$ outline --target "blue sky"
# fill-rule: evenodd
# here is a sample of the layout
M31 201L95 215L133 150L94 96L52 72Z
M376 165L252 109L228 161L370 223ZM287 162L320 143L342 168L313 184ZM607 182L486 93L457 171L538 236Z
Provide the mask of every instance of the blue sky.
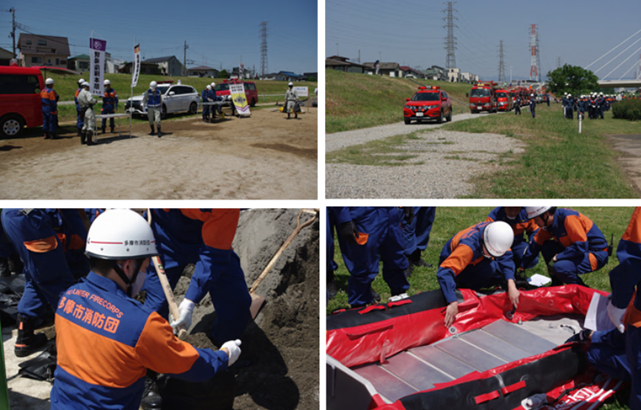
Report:
M568 0L493 0L489 1L459 0L454 4L457 29L453 32L457 38L458 48L455 54L457 64L462 70L478 74L484 79L498 78L499 54L499 41L503 39L504 49L505 72L509 81L511 66L513 78L528 78L530 70L529 30L531 24L538 24L542 74L556 68L558 59L564 64L586 66L641 29L641 0L584 1ZM444 1L422 0L405 0L401 3L384 0L326 0L326 56L338 54L356 60L360 49L361 62L384 61L425 68L435 65L445 67L446 57L444 46L446 33L443 9L447 7ZM636 54L610 75L609 79L619 79L636 61L638 65L641 51L634 53L641 45L640 41L614 61L598 72L597 76L604 76L630 55ZM629 45L641 37L640 33L589 69L596 70ZM625 77L632 77L635 73L634 68Z
M187 2L162 0L153 2L113 0L101 2L91 2L76 0L65 0L56 2L41 0L3 0L0 9L0 47L11 50L11 13L7 12L13 6L16 10L16 21L26 26L28 31L37 34L62 36L69 39L72 56L89 52L89 37L93 29L98 38L107 39L107 50L115 58L132 61L134 35L140 44L143 57L148 58L176 55L182 63L184 40L190 46L187 51L188 67L204 65L219 69L237 67L241 57L246 68L251 69L254 65L259 73L261 65L259 25L262 21L268 21L268 72L276 72L282 70L300 73L317 71L317 0L298 0L294 2L270 2L255 0L221 2L194 0Z

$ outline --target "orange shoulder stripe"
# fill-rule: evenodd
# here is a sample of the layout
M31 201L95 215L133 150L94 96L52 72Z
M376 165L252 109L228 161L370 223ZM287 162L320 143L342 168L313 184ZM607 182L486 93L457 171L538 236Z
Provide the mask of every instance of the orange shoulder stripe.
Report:
M443 262L439 267L447 268L451 269L456 275L460 274L472 261L473 253L472 249L468 246L463 244L464 245L457 246L454 250Z
M56 236L52 236L44 239L39 239L31 241L27 241L23 243L27 250L37 253L45 253L53 250L57 248L58 242Z
M641 243L641 207L637 207L634 211L631 218L628 226L622 238L624 240L636 243Z

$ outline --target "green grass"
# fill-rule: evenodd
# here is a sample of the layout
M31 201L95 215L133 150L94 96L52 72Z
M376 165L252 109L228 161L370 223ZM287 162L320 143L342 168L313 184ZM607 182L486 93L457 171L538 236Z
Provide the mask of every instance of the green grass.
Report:
M406 79L350 73L346 73L334 70L326 70L326 132L331 133L375 126L402 121L403 117L403 108L407 98L411 98L417 89L418 84ZM467 105L459 103L456 99L464 103L468 100L465 95L472 87L468 84L453 83L423 80L415 80L427 85L438 85L452 97L453 114L467 112Z
M151 81L166 81L173 80L176 85L179 80L184 84L193 86L200 93L206 86L212 82L220 83L224 79L218 79L194 77L172 77L141 74L137 85L132 92L134 96L142 94L146 90ZM89 82L89 73L84 73L79 76L65 74L45 73L43 69L43 77L52 77L55 82L54 88L60 96L60 101L73 101L78 81L81 77ZM259 96L259 103L274 103L278 101L282 102L287 88L287 82L281 81L267 81L255 80ZM131 95L131 74L106 74L105 78L110 80L112 86L118 94L120 102L118 106L120 112L124 112L124 103ZM68 109L60 106L59 122L74 120L76 115L74 106ZM298 82L295 86L309 86L309 93L313 96L314 90L317 86L317 82ZM100 112L101 102L96 106L96 113ZM273 96L263 97L263 95L282 94L282 96ZM252 109L259 109L259 107L253 107ZM148 121L145 119L137 121Z
M414 165L421 165L423 162L408 161L415 158L419 155L412 155L414 151L410 151L403 149L403 145L406 141L420 139L415 133L407 134L389 137L384 139L371 141L364 144L346 147L326 154L326 163L347 163L355 165L391 166Z
M414 295L422 292L440 289L436 277L440 252L447 241L458 232L474 224L484 221L492 208L486 207L438 207L428 246L422 257L427 262L433 264L432 268L415 268L410 280L409 295ZM609 241L614 234L614 249L615 249L629 222L634 208L612 207L577 207L573 209L582 213L592 220L601 230ZM347 297L347 281L349 277L349 273L345 267L337 240L335 240L335 251L334 260L338 265L338 269L335 273L335 280L339 290L338 295L334 299L329 301L326 312L328 315L337 309L348 308ZM609 260L608 264L598 271L582 275L583 279L588 286L605 291L611 292L608 274L618 263L615 252ZM381 295L382 302L386 302L390 295L390 289L379 273L373 283L373 289ZM611 410L627 409L629 391L616 395L614 403L606 404L604 408ZM541 256L540 261L536 267L527 271L528 277L536 273L548 276Z
M477 175L472 180L478 189L469 198L635 198L639 195L628 181L617 161L620 154L611 149L605 134L639 134L639 129L633 122L613 119L611 112L606 112L604 120L583 121L582 133L578 135L578 122L563 119L558 105L553 104L549 107L538 105L535 120L525 110L522 116L516 116L510 113L503 115L495 115L452 123L444 126L444 130L478 133L497 133L521 140L527 145L526 152L509 163L510 165L490 174Z

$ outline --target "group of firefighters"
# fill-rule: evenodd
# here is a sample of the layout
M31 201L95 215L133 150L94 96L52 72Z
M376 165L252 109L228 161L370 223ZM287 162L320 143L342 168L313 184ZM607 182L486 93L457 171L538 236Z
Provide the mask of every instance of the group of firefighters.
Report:
M5 261L11 253L16 252L24 264L25 283L24 292L18 305L16 356L24 357L44 348L47 342L45 334L33 332L47 318L55 314L57 364L51 398L51 409L119 408L137 410L142 400L157 406L161 399L151 380L157 372L193 382L204 381L233 365L240 355L240 339L250 319L250 297L238 256L231 247L236 231L240 213L239 209L154 209L144 215L127 209L114 210L78 209L2 209L0 221L0 255ZM194 307L206 294L210 295L217 314L209 336L221 350L200 349L178 339L173 332L190 329ZM179 307L179 318L171 317L158 273L149 260L158 256L173 290L187 264L196 264L189 287ZM144 304L134 298L145 290ZM146 386L149 393L143 397Z
M584 120L586 110L588 113L589 119L604 119L604 113L610 110L612 104L621 100L621 96L608 95L604 95L603 92L593 92L588 95L581 95L578 97L573 97L570 93L565 93L562 99L562 105L564 112L564 117L570 119L574 119L574 112L577 111L577 120L579 117Z
M551 280L550 286L569 284L586 286L580 276L598 270L607 264L612 251L604 235L594 222L581 213L571 209L545 206L531 207L500 207L491 211L486 220L458 232L447 241L440 254L436 278L446 301L444 324L448 328L455 322L458 313L457 288L481 289L500 287L506 290L511 303L515 308L519 305L520 288L529 287L524 271L537 265L541 254ZM358 207L354 208L327 208L327 249L328 297L333 298L337 292L333 273L337 266L333 259L335 229L345 266L349 273L347 294L349 306L356 309L381 300L371 286L379 271L379 257L382 262L383 278L390 288L391 300L407 297L411 266L430 266L419 258L427 243L434 218L434 208ZM632 382L631 409L641 409L641 300L634 297L641 285L641 208L636 208L616 252L620 264L609 273L613 294L606 310L615 326L614 330L595 332L583 330L568 341L591 342L588 358L594 366L613 377Z

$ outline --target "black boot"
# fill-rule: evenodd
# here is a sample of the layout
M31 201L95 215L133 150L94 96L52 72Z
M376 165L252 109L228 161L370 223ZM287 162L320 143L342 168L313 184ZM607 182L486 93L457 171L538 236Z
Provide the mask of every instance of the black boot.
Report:
M78 131L77 136L81 136L82 134L82 129L80 128L78 128Z
M408 263L408 267L404 270L404 274L407 279L409 279L412 275L414 267L415 266L411 263Z
M372 297L374 301L375 302L379 302L381 301L381 297L380 294L379 294L372 289L371 290Z
M106 132L106 127L103 127L102 130L102 134L105 134Z
M161 134L161 126L159 123L158 127L158 131L157 135L159 139L162 135Z
M111 133L115 133L115 128L113 127L111 127Z
M433 265L425 262L425 261L421 259L421 250L417 248L408 258L409 261L411 265L418 267L425 267L429 268L433 267Z
M157 383L157 373L150 370L148 370L147 375L145 381L145 387L140 407L144 410L158 409L162 409L162 400Z
M44 132L44 139L50 139L50 134L48 132Z
M84 130L80 132L80 136L81 144L82 145L86 144L86 140L87 134Z
M53 133L50 133L51 139L58 139L57 135L54 131Z
M34 325L35 319L29 318L18 314L17 318L18 334L15 344L14 350L16 357L24 357L29 355L36 351L47 343L47 337L43 334L34 334Z
M155 130L154 125L150 125L151 131L152 132L148 135L153 135L151 136L155 135Z

